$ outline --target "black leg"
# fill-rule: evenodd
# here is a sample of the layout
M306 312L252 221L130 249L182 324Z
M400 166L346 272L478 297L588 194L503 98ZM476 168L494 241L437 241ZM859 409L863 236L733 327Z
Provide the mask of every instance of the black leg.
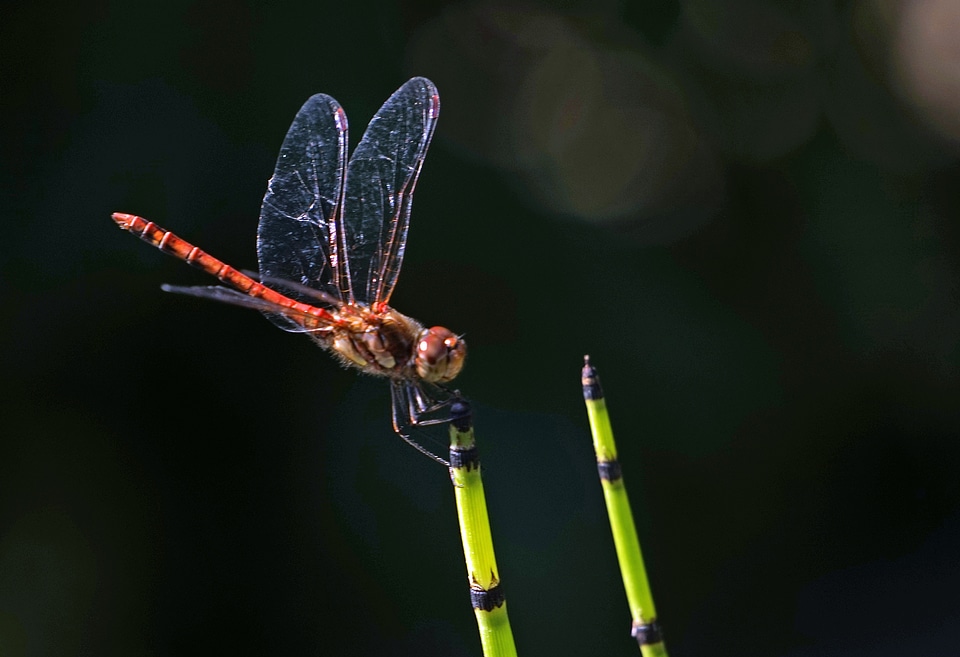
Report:
M419 393L419 389L404 382L396 381L391 381L392 420L394 430L405 442L421 453L449 468L449 462L434 454L410 437L408 430L430 425L449 422L449 418L437 420L421 421L421 413L432 412L446 406L449 402L439 405L434 405L421 411L417 411L411 388ZM424 401L418 393L418 402Z

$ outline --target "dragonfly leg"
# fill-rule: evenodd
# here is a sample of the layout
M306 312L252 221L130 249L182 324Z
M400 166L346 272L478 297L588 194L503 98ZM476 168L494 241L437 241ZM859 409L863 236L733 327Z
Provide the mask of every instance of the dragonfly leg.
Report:
M449 462L433 453L417 442L409 435L408 430L425 425L418 422L409 390L402 382L391 381L391 406L392 420L394 431L409 445L422 454L450 468Z
M449 414L440 417L428 418L424 417L449 408L454 402L461 398L459 391L452 391L447 388L437 384L430 384L423 382L415 384L408 384L405 391L408 401L407 416L412 427L422 427L446 424L452 422Z

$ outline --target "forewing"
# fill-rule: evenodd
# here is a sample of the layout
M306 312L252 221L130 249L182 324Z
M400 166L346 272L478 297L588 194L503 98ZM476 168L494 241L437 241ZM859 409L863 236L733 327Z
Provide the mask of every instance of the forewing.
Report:
M339 232L339 214L342 201L346 159L347 123L345 114L335 99L323 94L317 94L308 99L296 115L283 142L274 172L263 200L259 224L257 248L261 276L273 279L281 279L314 289L338 301L342 299L347 280L342 254L342 236ZM283 329L291 330L290 320L281 315L267 313L268 318ZM292 288L288 296L307 303L316 303L316 299Z
M435 85L425 78L417 77L408 81L391 96L372 119L347 168L343 218L351 300L373 305L390 299L401 267L409 224L413 192L436 124L439 111L439 98Z

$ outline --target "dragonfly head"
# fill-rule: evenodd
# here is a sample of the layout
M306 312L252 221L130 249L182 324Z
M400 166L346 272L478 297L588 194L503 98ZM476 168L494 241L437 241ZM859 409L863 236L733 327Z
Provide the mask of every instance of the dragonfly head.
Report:
M462 368L466 354L466 346L465 341L445 327L433 327L422 332L418 338L415 359L415 364L418 375L424 380L434 383L444 383L452 380L458 375Z

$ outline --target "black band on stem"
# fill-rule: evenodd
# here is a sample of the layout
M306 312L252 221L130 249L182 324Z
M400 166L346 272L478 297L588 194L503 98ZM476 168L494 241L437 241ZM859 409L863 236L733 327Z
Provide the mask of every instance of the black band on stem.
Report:
M492 588L485 590L471 587L470 592L471 605L475 609L479 609L488 612L503 605L505 600L502 588L498 582Z
M474 445L465 449L452 447L449 452L450 468L465 468L469 470L478 467L480 463L478 448Z
M631 630L631 634L637 641L639 645L649 645L663 642L662 630L658 621L654 619L649 622L644 624L633 624Z
M618 460L612 460L608 461L597 461L598 472L601 479L611 482L619 481L622 477L622 472L620 464Z

